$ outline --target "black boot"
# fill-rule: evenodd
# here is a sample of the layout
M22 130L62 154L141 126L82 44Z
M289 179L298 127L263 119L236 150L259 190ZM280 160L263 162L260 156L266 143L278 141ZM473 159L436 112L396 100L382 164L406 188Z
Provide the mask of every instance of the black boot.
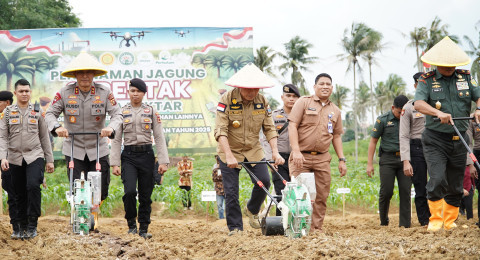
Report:
M37 227L38 217L29 217L28 220L28 224L26 233L25 238L26 239L32 239L37 236Z
M148 233L148 225L150 224L144 223L140 223L139 236L144 237L142 238L148 239L152 237L152 234Z
M21 239L20 228L20 227L19 223L14 223L13 225L12 223L13 234L12 232L11 238L15 240L20 239Z
M137 230L136 219L134 218L130 219L128 219L127 222L129 228L128 233L129 234L137 234Z
M26 235L27 237L27 223L25 222L20 222L19 225L19 238L23 240L27 238Z

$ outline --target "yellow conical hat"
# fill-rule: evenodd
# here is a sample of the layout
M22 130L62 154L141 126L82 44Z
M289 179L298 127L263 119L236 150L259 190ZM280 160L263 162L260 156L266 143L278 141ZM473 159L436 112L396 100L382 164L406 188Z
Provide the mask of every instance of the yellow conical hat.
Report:
M74 72L79 71L90 70L95 71L95 77L104 75L108 73L108 71L104 69L98 60L93 56L83 51L69 63L66 68L61 74L62 76L66 77L75 78Z
M225 83L226 85L239 88L272 88L275 84L272 79L263 73L258 67L251 63L241 69L229 79Z
M454 42L447 36L436 44L421 57L421 60L426 63L437 66L451 67L455 67L469 64L471 60L467 54Z

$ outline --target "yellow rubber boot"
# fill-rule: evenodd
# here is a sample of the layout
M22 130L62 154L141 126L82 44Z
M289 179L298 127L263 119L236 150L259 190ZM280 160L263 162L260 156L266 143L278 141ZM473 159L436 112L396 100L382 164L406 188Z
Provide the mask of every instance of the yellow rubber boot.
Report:
M459 211L459 207L457 207L447 204L444 200L443 208L444 206L444 229L446 230L450 230L456 228L457 226L454 222L458 217Z
M442 199L440 200L434 201L428 200L429 210L430 208L431 217L429 218L429 222L427 230L435 232L441 229L443 225L443 219L442 215L444 200Z

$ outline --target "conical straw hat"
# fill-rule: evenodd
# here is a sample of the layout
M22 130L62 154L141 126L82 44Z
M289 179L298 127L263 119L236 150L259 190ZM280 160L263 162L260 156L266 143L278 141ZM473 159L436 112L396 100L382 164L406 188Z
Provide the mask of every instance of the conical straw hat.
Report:
M229 79L225 83L226 85L239 88L272 88L275 84L271 78L266 75L257 67L251 63L246 65Z
M67 66L65 70L60 74L65 77L75 78L74 72L78 71L91 70L95 72L95 77L100 76L107 74L108 71L104 69L98 60L93 56L85 52L81 52L78 56L73 59Z
M447 36L436 44L421 57L421 60L426 63L437 66L451 67L455 67L469 64L471 60L467 54L454 42Z

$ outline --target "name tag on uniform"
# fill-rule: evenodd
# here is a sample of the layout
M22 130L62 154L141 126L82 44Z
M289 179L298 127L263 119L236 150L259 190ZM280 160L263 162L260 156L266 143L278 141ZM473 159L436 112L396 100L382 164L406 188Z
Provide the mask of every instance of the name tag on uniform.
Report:
M443 88L433 88L432 91L435 92L442 92L443 90Z
M254 115L265 114L265 110L260 110L256 111L252 111L252 115Z
M458 90L464 90L469 89L468 84L467 82L458 82L456 83L457 89Z
M327 127L328 133L333 134L333 125L331 121L329 121L327 125Z

